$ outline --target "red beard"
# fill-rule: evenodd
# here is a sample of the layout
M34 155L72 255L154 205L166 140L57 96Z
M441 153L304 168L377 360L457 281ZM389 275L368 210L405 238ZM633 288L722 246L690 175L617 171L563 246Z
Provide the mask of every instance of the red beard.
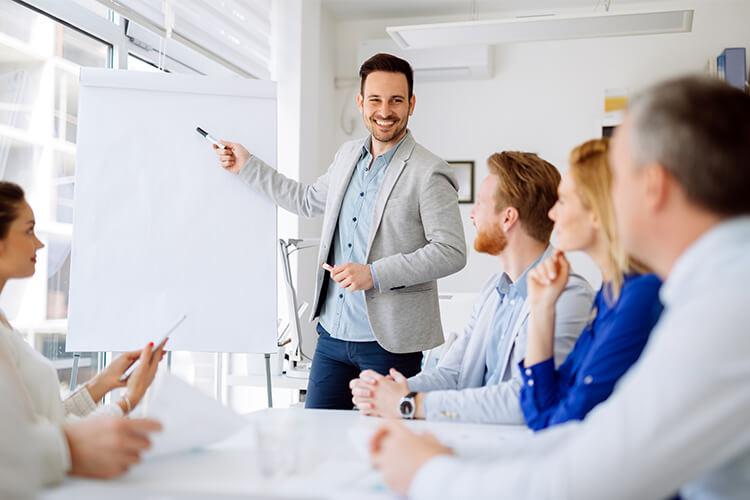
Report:
M479 230L474 241L474 248L477 252L484 253L495 256L500 254L504 250L507 245L507 237L498 223L487 230Z

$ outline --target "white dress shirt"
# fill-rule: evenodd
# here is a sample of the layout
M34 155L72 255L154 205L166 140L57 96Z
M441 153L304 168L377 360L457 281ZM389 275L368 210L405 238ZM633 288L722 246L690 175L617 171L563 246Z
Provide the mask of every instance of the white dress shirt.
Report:
M19 380L20 389L26 404L30 407L34 421L34 432L37 437L35 447L42 464L42 479L45 484L51 484L61 481L70 467L70 458L66 439L60 426L69 418L83 417L91 414L121 416L122 412L118 405L111 404L97 408L87 389L83 386L63 401L60 395L60 383L55 369L51 362L30 346L19 333L7 326L4 321L0 321L0 352L10 365ZM6 404L16 404L11 401Z
M531 441L525 453L505 457L499 449L497 461L482 464L470 463L455 457L437 457L421 468L411 485L410 496L415 499L507 498L512 499L665 499L679 492L684 499L747 499L750 494L750 250L750 216L722 223L701 237L678 259L660 293L666 309L638 363L622 378L611 398L592 411L583 423L569 423L544 431Z

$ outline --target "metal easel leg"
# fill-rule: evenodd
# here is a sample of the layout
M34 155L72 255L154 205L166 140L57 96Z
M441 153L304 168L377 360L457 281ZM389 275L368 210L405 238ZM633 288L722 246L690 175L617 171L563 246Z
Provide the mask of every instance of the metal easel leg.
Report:
M223 358L222 353L216 353L215 362L215 398L223 404Z
M270 365L270 361L271 357L270 353L266 353L264 356L265 360L266 382L267 394L268 408L273 408L272 391L271 369Z
M70 384L69 388L72 393L77 386L77 382L78 372L80 358L81 354L77 352L73 354L73 361L71 373Z

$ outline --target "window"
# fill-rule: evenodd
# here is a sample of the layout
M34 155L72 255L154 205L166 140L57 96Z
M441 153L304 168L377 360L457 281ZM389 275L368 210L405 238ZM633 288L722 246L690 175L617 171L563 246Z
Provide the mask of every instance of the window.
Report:
M3 294L3 309L10 321L24 334L32 345L56 364L63 384L69 383L73 355L64 352L70 267L70 253L78 96L78 70L80 66L110 67L112 46L11 0L0 0L0 96L0 169L3 178L22 185L35 212L39 237L47 246L41 253L34 278L9 283ZM98 360L97 355L85 355L81 361L80 379L86 379L93 374Z
M128 54L127 61L127 67L129 70L149 72L157 72L159 71L158 67L154 64L150 62L136 56L132 54Z
M150 0L107 3L95 0L73 0L66 2L43 0L0 0L0 178L18 183L23 186L37 219L37 234L47 247L39 253L36 273L33 278L8 282L2 294L0 305L10 321L35 348L55 364L64 391L70 385L74 354L64 352L67 327L75 171L78 95L78 74L80 67L110 67L140 71L159 71L159 60L165 71L197 74L228 75L269 74L270 3L266 0L240 5L227 12L209 3L192 1L179 4L175 34L181 41L163 40L155 30L159 21L135 15L146 27L121 18L107 7L122 8L125 3L144 12L156 12L162 3ZM238 410L245 411L265 406L265 387L218 388L229 364L242 368L245 362L262 369L262 356L224 355L225 363L217 363L217 354L177 352L171 356L172 371L209 394L226 389L227 400ZM90 379L104 363L105 353L82 353L79 364L77 383ZM203 33L195 22L202 14L226 23L232 33ZM246 61L248 66L230 67L217 53L231 54L230 59ZM276 402L293 401L288 391L275 392ZM252 37L235 40L237 34L248 28L252 28ZM166 57L160 57L159 46L166 52ZM158 6L150 10L143 7L151 4Z

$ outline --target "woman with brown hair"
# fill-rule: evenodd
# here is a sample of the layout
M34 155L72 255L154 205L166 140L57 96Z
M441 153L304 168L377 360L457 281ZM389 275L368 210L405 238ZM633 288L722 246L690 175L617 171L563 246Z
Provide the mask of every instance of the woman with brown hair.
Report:
M10 324L0 310L0 359L6 364L16 383L21 401L2 401L2 404L21 405L30 416L32 440L28 445L34 447L41 470L36 471L45 485L62 480L65 473L103 478L117 476L139 460L140 451L148 447L147 433L158 430L158 423L146 420L125 420L117 417L127 416L139 403L153 380L164 351L164 344L155 347L152 342L141 350L123 354L115 359L97 375L64 400L60 396L60 384L53 364L31 347ZM37 251L45 246L36 236L34 213L26 200L22 187L10 182L0 181L0 293L9 279L27 278L35 273ZM105 405L99 405L105 394L116 388L124 388L124 392L118 400ZM125 381L124 373L139 358L141 362Z
M661 281L625 255L616 232L614 210L610 194L612 175L608 161L609 139L596 139L584 143L573 150L570 157L570 170L563 176L558 191L559 199L548 215L554 222L558 251L531 271L527 280L530 312L526 355L520 366L523 382L520 399L527 425L535 431L571 420L582 420L595 406L608 398L618 380L639 357L663 309L658 297ZM563 251L581 251L590 256L600 270L603 284L595 299L590 320L564 363L556 368L553 359L554 320L555 304L567 282L570 268Z

